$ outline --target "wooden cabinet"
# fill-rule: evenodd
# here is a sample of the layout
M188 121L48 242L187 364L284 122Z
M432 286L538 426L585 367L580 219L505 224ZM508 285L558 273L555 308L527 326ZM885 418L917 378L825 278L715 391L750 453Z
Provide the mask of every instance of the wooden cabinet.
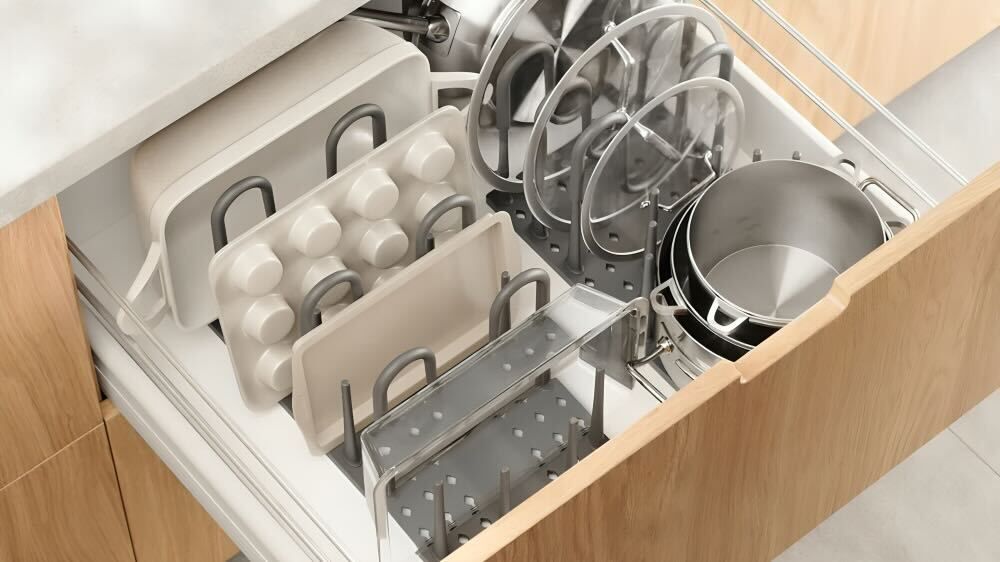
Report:
M457 551L449 560L767 560L777 555L1000 386L1000 349L995 342L1000 300L1000 170L997 166L839 277L827 298L738 362L719 364Z
M100 423L96 386L89 348L82 329L74 283L68 260L64 231L58 206L53 198L0 230L0 380L0 488L43 461Z
M118 492L118 487L103 423L98 425L68 446L0 491L0 561L43 562L66 561L89 562L130 562L134 560L127 527Z
M128 422L110 402L104 401L102 407L123 502L137 562L224 562L236 554L239 550L135 431Z
M103 425L89 347L84 336L59 208L53 198L0 231L0 405L0 561L24 562L33 560L218 562L230 559L238 550L111 405L106 406Z

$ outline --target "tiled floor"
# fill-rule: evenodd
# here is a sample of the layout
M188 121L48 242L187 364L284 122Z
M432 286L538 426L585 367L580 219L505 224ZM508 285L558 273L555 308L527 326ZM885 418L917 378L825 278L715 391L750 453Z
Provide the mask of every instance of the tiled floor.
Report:
M880 562L937 562L944 561L983 562L1000 560L1000 391L984 401L777 558L781 562L875 561ZM1000 159L1000 64L1000 31L996 31L891 103L889 108L966 177L973 178ZM917 161L907 168L918 182L940 200L948 196L941 172ZM858 128L875 143L884 147L892 136L885 123L873 118ZM913 146L891 146L885 153L904 166L914 155Z

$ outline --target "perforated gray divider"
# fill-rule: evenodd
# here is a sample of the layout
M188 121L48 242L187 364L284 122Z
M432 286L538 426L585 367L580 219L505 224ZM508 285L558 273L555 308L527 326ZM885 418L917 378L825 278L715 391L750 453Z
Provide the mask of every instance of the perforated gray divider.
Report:
M511 217L516 233L555 271L569 284L583 284L626 302L639 297L642 285L643 259L610 262L600 258L587 251L584 244L582 254L582 272L571 271L566 264L569 248L569 232L545 228L533 218L523 195L493 191L487 195L486 201L492 210L507 212ZM641 248L644 244L642 229L633 226L623 229L618 220L643 225L648 221L647 211L636 207L600 230L605 247L623 251ZM673 174L665 185L660 185L660 205L669 205L707 176L709 172L700 161L691 160L691 170L687 173ZM660 241L671 219L670 213L660 210L656 242Z
M390 513L416 544L428 546L420 554L427 559L436 559L429 548L434 526L434 484L443 481L449 548L453 550L501 516L499 485L501 468L509 467L511 482L511 505L516 505L566 470L569 425L571 420L580 420L589 427L590 414L558 380L553 379L543 385L534 387L487 421L480 424L462 439L416 471L394 489L389 501ZM586 431L581 431L577 456L582 457L593 450L586 438Z

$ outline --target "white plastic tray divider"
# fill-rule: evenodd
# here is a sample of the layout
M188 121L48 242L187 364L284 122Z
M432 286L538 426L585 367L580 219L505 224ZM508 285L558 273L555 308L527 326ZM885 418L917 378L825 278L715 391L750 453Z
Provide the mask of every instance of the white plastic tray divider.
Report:
M248 403L255 407L266 407L276 403L290 392L291 376L286 385L276 389L260 380L255 373L257 362L265 352L291 348L298 335L297 325L303 294L302 285L324 260L337 259L361 275L366 292L371 292L376 277L413 262L414 233L421 217L412 216L421 210L421 200L443 192L447 195L458 193L472 197L478 214L486 206L473 182L463 139L465 114L453 107L444 107L424 117L377 148L361 157L339 173L317 185L267 219L250 228L217 253L208 268L211 290L218 304L219 317L241 388ZM263 245L282 263L283 270L279 283L263 297L249 295L234 284L230 274L247 252ZM319 207L334 216L344 231L335 247L315 257L307 256L288 242L289 235L307 211ZM241 329L246 316L262 299L278 298L296 320L279 341L266 345ZM407 246L399 259L387 266L379 267L363 256L361 247L371 228L381 224L391 224L405 236ZM383 208L375 218L366 218L348 202L353 194L370 183L367 179L373 174L385 176L399 197L386 212ZM410 158L421 142L430 143L434 138L452 153L452 162L444 169L438 157Z

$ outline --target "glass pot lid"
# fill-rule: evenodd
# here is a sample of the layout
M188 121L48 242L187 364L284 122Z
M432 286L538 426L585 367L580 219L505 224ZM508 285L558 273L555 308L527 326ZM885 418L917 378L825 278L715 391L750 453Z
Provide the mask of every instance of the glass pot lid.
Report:
M612 134L645 102L696 73L712 71L728 77L732 67L732 50L718 40L724 35L716 20L699 7L673 4L648 9L612 27L588 48L564 74L538 111L537 125L531 130L524 154L524 194L532 214L547 227L565 231L570 228L573 207L569 191L573 152L584 130L601 120L610 119L603 136L591 140L587 155L593 159L599 158ZM629 137L616 157L633 157L627 162L631 178L619 191L603 190L595 203L593 220L603 224L645 198L647 188L642 179L647 174L637 162L642 161L648 166L659 161L653 146L641 139ZM650 120L673 120L672 113L656 112L637 126L642 131ZM563 117L567 107L575 109L578 117L567 123ZM607 117L613 113L621 113L618 117Z
M619 261L637 258L647 249L649 236L659 236L657 231L649 232L650 221L659 220L659 212L672 212L698 196L714 179L719 171L729 169L735 156L744 125L744 106L738 91L727 81L713 77L698 77L683 82L657 95L626 119L622 116L614 120L617 130L598 159L588 179L584 181L582 171L577 175L575 190L580 193L579 221L584 243L589 251L604 260ZM605 212L596 206L611 199L627 202L612 219L603 220ZM629 197L601 196L609 192L613 194L629 193ZM656 213L646 207L656 204Z
M520 192L522 188L521 164L524 160L518 149L524 146L538 110L558 80L589 47L610 29L634 15L665 3L664 0L619 0L610 2L587 0L523 0L515 9L504 12L505 21L491 39L491 47L482 67L479 80L470 99L468 133L473 165L479 174L496 189L509 192ZM555 122L565 122L577 116L571 103L560 108L555 118Z

